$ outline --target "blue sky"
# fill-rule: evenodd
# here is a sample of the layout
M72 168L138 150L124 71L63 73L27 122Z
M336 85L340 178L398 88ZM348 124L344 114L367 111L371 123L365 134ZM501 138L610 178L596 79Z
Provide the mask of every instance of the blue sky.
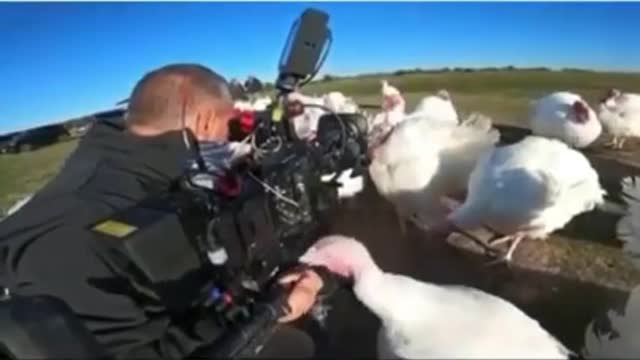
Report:
M230 78L254 74L266 80L273 80L276 74L277 61L292 22L306 7L313 6L329 12L334 44L323 72L340 74L359 73L408 67L481 66L498 65L570 67L640 71L640 47L634 45L640 38L640 3L334 3L4 3L0 6L0 133L61 120L109 108L117 101L126 97L136 81L148 70L172 62L200 62Z

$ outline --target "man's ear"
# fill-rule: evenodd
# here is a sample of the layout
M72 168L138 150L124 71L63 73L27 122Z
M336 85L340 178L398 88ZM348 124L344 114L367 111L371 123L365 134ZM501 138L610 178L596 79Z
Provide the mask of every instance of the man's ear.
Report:
M185 120L185 126L191 129L195 137L198 141L209 140L214 137L212 134L219 133L215 119L216 113L213 108L207 107L209 108L199 108L193 109L193 111Z

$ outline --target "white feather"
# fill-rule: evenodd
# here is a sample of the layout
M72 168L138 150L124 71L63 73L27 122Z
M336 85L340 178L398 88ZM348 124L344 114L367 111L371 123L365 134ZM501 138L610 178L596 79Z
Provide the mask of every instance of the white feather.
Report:
M640 137L640 94L625 93L618 96L611 96L599 104L598 109L598 116L606 132L617 137Z
M463 228L473 228L485 225L505 235L521 232L532 238L544 238L552 232L565 226L574 216L593 209L604 202L605 191L601 188L597 172L592 167L584 155L559 141L535 136L530 136L515 144L496 148L479 160L469 179L468 196L463 205L451 214L451 220Z
M380 358L395 357L405 359L463 359L567 359L571 352L551 335L535 320L528 316L514 305L500 298L473 288L461 286L442 286L421 282L406 276L387 273L383 273L370 279L364 278L357 283L354 289L359 299L381 318L383 324L380 330L378 349Z
M250 102L242 100L238 100L234 102L234 108L241 111L251 111L253 110L253 106Z
M270 97L266 96L256 98L252 105L254 111L263 111L267 109L267 108L273 101Z
M357 104L352 99L347 97L340 92L334 91L328 93L323 96L324 105L332 111L338 113L355 113L359 111Z
M544 97L536 101L530 119L530 127L533 134L545 137L558 139L576 148L583 148L588 146L596 140L600 135L602 131L602 126L595 113L589 106L583 98L576 94L568 92L555 92ZM572 109L572 105L577 101L583 102L588 111L589 117L585 123L579 123L575 121L575 115Z
M337 235L331 235L320 240L300 258L301 262L313 265L325 266L330 270L354 279L354 294L367 308L381 320L382 324L378 338L378 358L427 359L567 359L570 352L534 320L512 304L500 298L473 288L462 286L443 286L419 281L407 276L385 272L379 268L365 246L355 239Z
M442 218L444 209L438 199L443 196L457 195L465 191L470 174L481 155L492 149L499 139L499 133L491 127L491 123L488 119L488 129L486 121L466 122L458 126L448 126L431 122L429 118L414 118L404 121L394 129L387 141L376 150L369 168L371 178L379 193L391 202L406 216L416 215L423 225L428 226Z
M421 100L412 114L408 116L409 118L415 116L425 116L430 118L434 122L444 125L449 125L453 126L458 125L459 121L458 115L448 93L445 90L441 90L438 95L425 97Z

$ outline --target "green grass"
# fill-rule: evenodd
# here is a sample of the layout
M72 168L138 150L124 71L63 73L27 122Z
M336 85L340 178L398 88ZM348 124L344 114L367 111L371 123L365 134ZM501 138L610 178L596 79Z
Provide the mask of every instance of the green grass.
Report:
M513 124L522 123L526 118L531 101L552 91L563 90L579 93L593 105L612 87L627 91L640 92L640 74L632 73L609 73L574 71L563 71L559 72L518 70L520 71L489 71L465 73L459 72L410 74L397 76L390 75L375 75L356 78L347 78L326 82L313 82L302 90L309 94L320 94L330 91L340 91L355 98L359 103L380 104L380 80L386 79L404 94L408 105L408 110L412 110L421 98L440 89L446 89L450 92L457 110L463 114L478 111L495 118L496 122Z
M56 174L66 158L76 147L77 140L65 142L42 148L34 151L17 154L4 154L0 155L0 214L4 213L12 204L19 200L27 194L38 190L44 185Z
M474 111L478 111L490 116L498 123L522 124L526 118L530 101L551 91L564 90L576 92L582 95L593 105L609 89L613 87L628 91L640 92L640 74L569 71L554 72L544 71L516 70L518 71L487 71L466 73L458 72L409 74L405 75L373 75L314 82L303 89L306 94L320 94L330 91L340 91L362 103L380 104L380 80L386 79L404 93L408 106L408 111L412 109L421 98L440 89L447 89L450 93L457 109L463 115ZM0 155L0 210L4 210L27 193L35 191L45 184L58 170L66 157L75 147L78 142L72 141L41 149L33 152L16 155Z

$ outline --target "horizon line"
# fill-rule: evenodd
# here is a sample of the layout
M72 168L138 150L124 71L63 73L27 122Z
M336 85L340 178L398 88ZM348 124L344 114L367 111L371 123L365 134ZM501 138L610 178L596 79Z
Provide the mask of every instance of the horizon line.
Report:
M538 71L561 72L573 71L584 72L618 74L640 74L640 69L610 69L566 66L562 67L544 66L523 66L519 67L514 65L476 66L463 66L446 66L423 68L418 66L414 67L410 66L392 69L380 70L376 70L360 73L341 73L319 72L309 84L313 83L327 81L322 78L327 75L335 77L331 81L364 77L369 77L385 75L399 76L412 75L423 73L462 72L457 70L478 70L504 72L505 71ZM62 124L71 121L93 116L100 113L112 111L123 107L115 100L113 106L103 109L85 113L81 115L65 117L64 119L45 122L25 128L20 128L1 133L0 136L5 136L11 134L30 130L51 125ZM263 83L273 86L275 81L266 81L259 76L250 73L245 76L245 79L251 76L255 77ZM407 73L396 75L392 74L400 71L404 71ZM231 76L227 81L231 81L232 79L241 80Z

